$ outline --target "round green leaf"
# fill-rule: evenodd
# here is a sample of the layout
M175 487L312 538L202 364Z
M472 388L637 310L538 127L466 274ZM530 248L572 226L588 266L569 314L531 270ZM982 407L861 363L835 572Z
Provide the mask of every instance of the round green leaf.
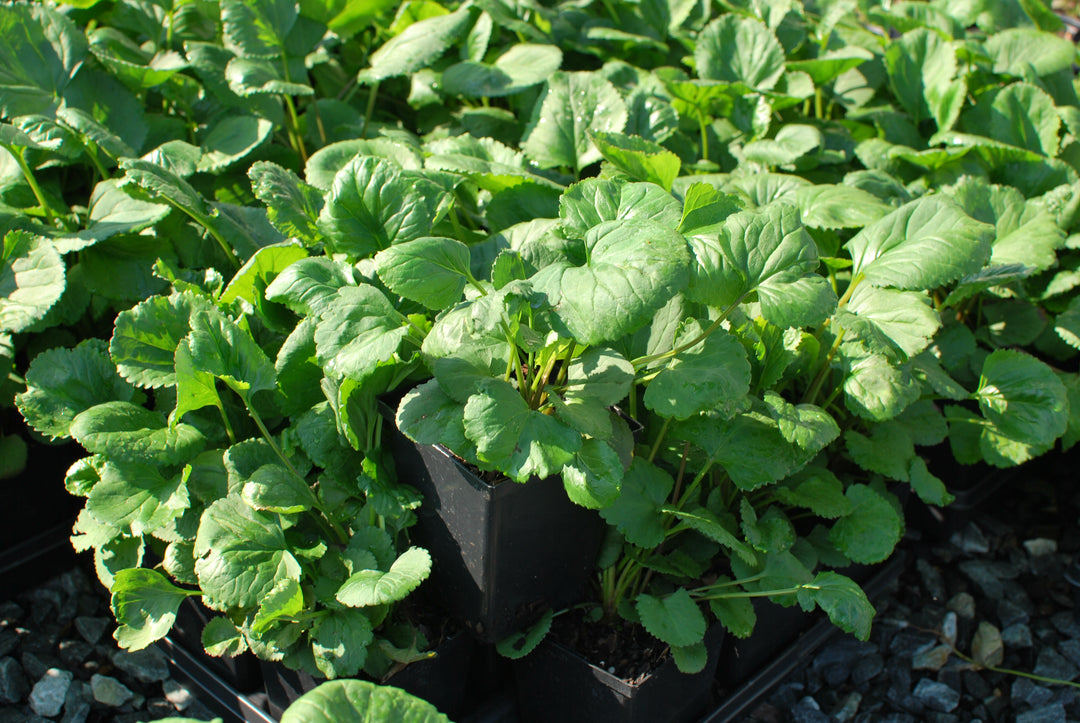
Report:
M66 286L64 262L49 240L23 231L10 231L3 238L3 252L0 256L0 332L21 332L43 317L62 295Z
M339 723L343 721L354 721L358 723L381 723L389 721L400 723L449 723L448 719L430 704L399 689L359 680L341 680L324 683L295 701L282 715L282 723Z

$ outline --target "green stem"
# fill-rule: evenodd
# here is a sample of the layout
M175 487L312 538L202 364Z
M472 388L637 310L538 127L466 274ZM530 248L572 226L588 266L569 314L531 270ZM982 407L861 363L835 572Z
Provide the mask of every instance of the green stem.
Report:
M820 120L823 119L823 92L820 87L816 89L814 98L815 112L815 117Z
M298 117L292 97L288 95L283 95L288 112L288 118L290 130L290 134L295 142L295 149L300 155L302 161L306 164L308 159L308 155L306 149L299 127Z
M371 87L366 108L362 133L360 137L367 137L369 128L374 112L376 100L379 88L379 83L377 80Z
M846 330L841 329L838 334L825 359L814 378L812 383L803 398L802 403L813 403L821 387L831 370L831 363L841 345Z
M699 128L701 137L702 160L708 161L709 157L707 126L706 125L704 115L703 113L698 113Z
M748 592L746 591L713 595L705 595L701 596L695 595L695 599L699 601L704 601L716 599L737 599L746 598L767 597L793 594L805 586L800 585L795 587L780 589L761 591ZM692 591L696 594L697 590Z
M653 462L657 454L661 444L671 423L671 417L665 417L663 423L655 441L650 451L648 458L649 463Z
M956 647L950 644L953 654L968 663L984 669L999 673L1013 675L1051 684L1057 684L1080 688L1080 683L1059 679L1047 677L1021 671L981 663L959 651Z
M727 318L742 301L745 294L725 309L722 313L711 325L695 338L666 352L640 357L631 362L636 369L660 360L672 358L696 346L707 338L718 329Z
M23 157L24 149L4 144L0 144L15 160L50 224L55 225L60 214L53 209L30 168Z
M220 398L218 398L215 405L219 411L221 417L231 446L236 444L236 438L230 421L222 403L221 402Z

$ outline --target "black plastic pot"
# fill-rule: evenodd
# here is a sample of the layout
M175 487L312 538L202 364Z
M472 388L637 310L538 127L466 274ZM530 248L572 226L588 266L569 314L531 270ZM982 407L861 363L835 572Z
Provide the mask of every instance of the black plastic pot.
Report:
M706 633L706 644L709 654L705 670L693 675L681 674L670 657L640 684L633 685L590 663L576 652L548 638L531 654L515 662L515 674L517 679L518 717L522 723L592 723L596 721L617 721L621 723L681 723L696 720L709 705L712 683L719 660L724 635L722 627L716 625Z
M197 601L187 597L181 604L173 627L168 636L173 643L181 647L204 667L234 689L241 693L250 693L262 690L262 678L258 659L248 652L232 658L213 656L206 653L202 643L202 633L208 622L217 615Z
M227 723L276 723L276 718L271 718L265 711L264 693L259 692L248 696L242 693L211 671L198 659L168 637L155 644L169 659L175 678L196 688L199 700Z
M429 550L434 561L431 576L421 589L484 642L495 642L533 622L548 608L560 608L580 601L593 570L604 524L597 512L574 505L567 497L560 478L532 479L524 485L506 481L492 486L477 477L442 447L415 444L400 434L395 436L394 451L400 481L418 488L424 498L415 527L409 532L413 542Z
M384 684L400 688L429 702L450 718L456 718L463 709L475 643L469 635L460 633L443 641L436 649L434 657L407 666L387 679ZM279 663L260 661L269 710L277 719L291 703L323 682L307 673L291 670Z
M1022 468L1018 467L1001 469L982 463L971 465L963 465L956 462L947 444L921 451L926 459L929 471L945 482L947 490L956 498L946 508L921 504L915 518L916 524L933 539L944 540L962 529L972 520L977 509L992 497L1004 485L1017 478Z

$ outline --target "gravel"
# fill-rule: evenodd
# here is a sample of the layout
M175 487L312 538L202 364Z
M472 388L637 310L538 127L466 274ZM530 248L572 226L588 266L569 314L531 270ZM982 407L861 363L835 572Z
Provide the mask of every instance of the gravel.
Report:
M111 635L115 627L103 588L79 567L62 574L38 588L19 595L14 600L0 601L0 723L133 723L181 715L208 721L215 717L190 689L172 678L167 658L155 648L131 653L118 649Z
M902 544L909 557L904 573L883 598L875 601L878 613L869 642L856 649L850 636L837 635L813 656L812 663L793 672L739 720L768 723L809 720L862 723L902 723L906 722L1057 723L1080 722L1080 689L1059 681L1080 681L1080 631L1073 589L1064 574L1080 551L1080 498L1069 479L1050 483L1031 473L1022 475L967 520L952 517L952 524L912 524ZM991 666L1037 675L1043 680L997 671L961 658L957 652ZM828 661L843 660L857 649L858 660L842 669Z

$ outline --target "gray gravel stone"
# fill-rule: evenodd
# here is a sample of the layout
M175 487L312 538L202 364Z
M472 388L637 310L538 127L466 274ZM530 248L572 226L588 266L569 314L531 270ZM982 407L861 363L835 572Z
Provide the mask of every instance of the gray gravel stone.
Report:
M91 687L94 699L99 703L111 707L118 707L131 700L134 695L132 691L114 678L98 674L94 674L91 679Z
M1015 624L1028 622L1030 618L1030 609L1026 609L1008 599L1004 599L998 602L997 611L998 619L1002 628Z
M75 628L85 641L92 645L98 643L102 636L110 625L109 619L102 617L95 617L81 616L74 619L74 624Z
M851 678L852 682L857 686L861 686L878 676L885 669L885 663L883 657L876 652L861 658L852 669Z
M961 698L961 694L949 686L927 678L922 678L917 684L913 692L915 698L932 710L943 712L950 712L958 706Z
M1011 686L1010 694L1014 701L1021 701L1033 707L1038 707L1043 706L1051 702L1054 696L1054 692L1048 688L1039 685L1034 681L1030 679L1021 677L1016 679Z
M839 705L832 711L832 719L837 723L847 723L853 719L858 712L859 707L862 700L862 695L857 691L853 691L840 701Z
M951 648L947 645L941 645L920 651L913 656L911 665L913 670L925 670L938 671L945 665L951 654Z
M19 643L19 637L15 631L10 629L0 629L0 658L10 654L15 650Z
M1080 666L1080 640L1068 639L1061 641L1057 647L1060 652L1075 665Z
M30 690L29 683L18 661L10 657L0 658L0 704L15 704L21 702L26 696Z
M969 522L967 526L958 532L953 534L950 539L950 543L957 547L963 552L967 554L983 554L989 552L990 548L987 540L981 529L973 522Z
M1034 538L1022 542L1024 548L1031 557L1040 557L1055 554L1058 548L1057 541L1049 538Z
M1051 647L1048 646L1039 651L1034 673L1039 676L1071 681L1080 675L1080 669Z
M976 612L976 604L973 596L966 592L961 592L951 598L947 604L947 608L952 611L956 612L959 617L968 620L974 619Z
M85 723L92 709L93 699L89 684L76 680L69 689L64 704L64 713L60 723Z
M29 703L34 712L42 716L49 718L57 716L63 707L67 693L73 679L73 674L65 670L54 668L50 668L33 687L29 697Z
M1064 706L1060 704L1053 704L1035 709L1019 714L1016 718L1016 723L1066 723L1067 720Z
M994 565L984 560L966 560L959 563L958 567L982 592L987 597L993 599L1001 599L1004 595L1005 587Z
M184 712L195 700L195 696L185 687L174 680L170 679L163 682L163 689L166 700L178 711Z
M944 579L939 570L932 565L929 561L920 558L916 562L916 570L918 571L924 589L929 596L935 600L944 600L947 594Z
M1066 611L1061 611L1051 616L1050 620L1054 627L1063 635L1070 638L1080 638L1080 626L1072 612Z
M947 643L955 644L957 640L958 628L958 617L955 611L950 610L944 616L940 628L941 635Z
M77 667L91 656L94 651L94 647L82 640L75 639L62 641L59 646L59 654L60 660L70 667Z
M1021 623L1010 626L1002 630L1001 634L1004 645L1008 648L1018 648L1023 649L1032 647L1033 643L1031 631L1027 625Z
M23 668L29 678L36 680L41 678L49 668L54 667L52 663L43 659L36 654L28 651L22 653L20 660Z
M791 710L792 720L796 723L831 723L830 717L821 711L820 706L814 698L807 696L800 700Z
M130 652L121 650L114 653L112 659L117 668L138 680L146 683L164 681L170 677L170 671L167 657L156 647L151 647L135 652Z
M937 637L931 634L910 630L904 630L897 634L890 643L889 650L892 654L900 656L913 656L934 646L937 641Z

